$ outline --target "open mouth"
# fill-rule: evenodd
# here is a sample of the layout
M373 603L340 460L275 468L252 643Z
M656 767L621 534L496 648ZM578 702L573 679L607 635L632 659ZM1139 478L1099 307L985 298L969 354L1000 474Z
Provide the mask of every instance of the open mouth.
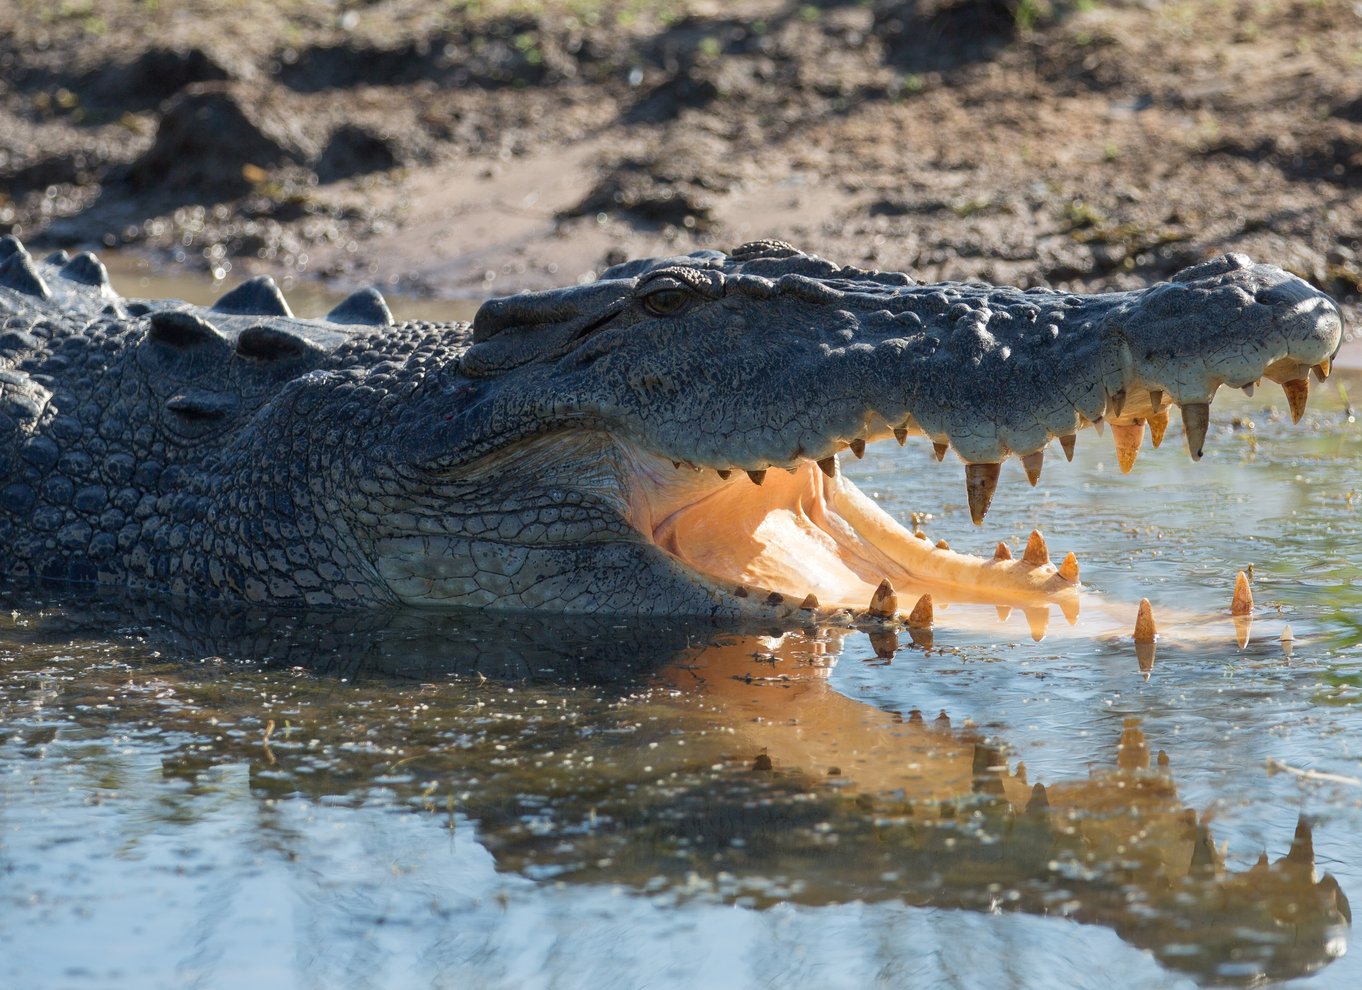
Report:
M1077 615L1078 568L1072 554L1056 567L1038 532L1021 558L1013 558L1003 545L993 559L958 553L902 525L842 474L833 459L803 461L791 470L775 469L754 474L697 469L633 449L632 523L662 551L739 597L786 602L811 610L850 609L854 615L887 618L909 614L923 595L931 595L936 603L969 602L1033 608L1059 604L1066 615ZM886 600L886 581L893 600Z

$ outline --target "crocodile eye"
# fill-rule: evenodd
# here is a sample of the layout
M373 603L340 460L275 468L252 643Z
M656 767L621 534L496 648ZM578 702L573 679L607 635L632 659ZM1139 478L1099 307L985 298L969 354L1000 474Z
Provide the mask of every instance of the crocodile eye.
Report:
M692 297L691 293L686 290L675 287L664 287L648 293L641 300L643 307L650 313L656 316L672 316L682 311Z

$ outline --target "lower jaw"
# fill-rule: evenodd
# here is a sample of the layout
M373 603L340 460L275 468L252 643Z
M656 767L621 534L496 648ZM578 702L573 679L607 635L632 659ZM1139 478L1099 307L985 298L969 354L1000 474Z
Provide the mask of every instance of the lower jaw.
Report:
M1067 615L1077 610L1077 583L1060 578L1052 564L1021 560L991 560L957 553L908 531L840 473L829 479L810 462L791 473L771 471L759 494L740 478L667 517L651 534L657 545L686 565L740 595L764 598L772 592L798 603L812 595L821 608L866 610L884 580L891 584L904 611L910 610L921 595L931 594L935 603L972 602L1008 607L1043 608L1059 603Z

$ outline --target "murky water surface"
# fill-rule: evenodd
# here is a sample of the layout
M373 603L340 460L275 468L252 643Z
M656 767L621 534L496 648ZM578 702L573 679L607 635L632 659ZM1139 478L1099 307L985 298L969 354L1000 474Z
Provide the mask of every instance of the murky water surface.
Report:
M1189 462L1177 427L1124 478L1106 440L1084 433L1072 465L1053 455L1036 490L1010 465L984 531L969 526L959 466L935 463L925 442L879 447L847 468L895 514L928 511L927 532L981 553L1040 526L1055 552L1077 551L1091 595L1073 628L1056 612L1039 642L1028 616L954 606L939 615L932 646L873 643L862 633L784 636L673 623L592 622L404 613L335 616L228 614L95 599L0 597L0 987L121 987L1165 987L1281 980L1298 987L1362 986L1347 902L1362 899L1362 428L1348 419L1335 377L1299 427L1283 421L1280 396L1222 397L1205 461ZM1235 571L1253 563L1258 610L1244 646L1226 612ZM1138 657L1128 637L1139 597L1153 600L1163 634L1154 657Z

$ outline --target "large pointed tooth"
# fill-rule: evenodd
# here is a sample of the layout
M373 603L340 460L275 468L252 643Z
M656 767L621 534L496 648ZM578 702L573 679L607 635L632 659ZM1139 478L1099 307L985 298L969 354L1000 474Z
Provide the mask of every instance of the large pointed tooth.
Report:
M1161 445L1169 420L1168 411L1161 408L1149 416L1147 420L1152 446L1157 449Z
M895 439L901 447L905 445L908 434L908 430L905 428L895 428L893 431Z
M1059 437L1059 441L1068 462L1073 460L1076 438L1076 434L1069 434Z
M1251 382L1241 387L1246 397L1252 398L1256 389L1256 382Z
M1243 571L1239 571L1236 577L1235 588L1231 605L1231 614L1236 615L1247 615L1252 613L1254 606L1253 597L1247 574Z
M835 456L829 456L817 461L818 466L825 475L831 478L837 476L837 460Z
M1066 580L1077 583L1079 576L1079 568L1076 556L1071 550L1065 557L1058 570L1058 574Z
M1050 618L1050 612L1049 607L1043 608L1027 608L1023 609L1033 640L1038 643L1043 640L1047 631Z
M1121 473L1128 474L1132 470L1144 438L1145 429L1143 419L1130 424L1111 424L1115 448Z
M1074 593L1058 595L1056 602L1070 627L1076 624L1080 614L1081 604L1080 596Z
M1188 403L1180 407L1190 455L1195 462L1202 458L1205 439L1209 424L1210 403Z
M1012 553L1006 543L1000 541L995 549L994 560L1004 561L1013 559Z
M1152 412L1158 412L1162 407L1164 395L1162 390L1158 389L1151 389L1149 392L1149 401Z
M747 470L746 472L750 479L754 484L759 486L763 484L767 473L765 468L760 470Z
M1044 458L1044 449L1022 456L1021 461L1029 483L1033 487L1037 484L1042 470Z
M1100 416L1091 421L1096 433L1100 436L1104 435L1105 431L1105 422L1103 417Z
M1289 405L1293 423L1298 423L1304 414L1308 402L1309 378L1301 378L1281 383Z
M1323 382L1328 378L1331 372L1331 360L1326 358L1322 361L1313 367L1313 371L1318 381Z
M911 628L930 628L933 624L933 603L931 594L924 594L919 599L908 618L907 625Z
M1108 402L1111 414L1118 417L1122 414L1126 399L1126 392L1124 388L1115 393L1108 396Z
M864 457L865 449L865 440L858 438L850 441L849 446L855 456L859 459Z
M1037 529L1031 532L1027 546L1022 558L1024 562L1034 566L1044 565L1049 562L1048 548L1041 532Z
M949 444L941 442L933 442L934 455L939 462L943 461L946 454L949 449Z
M1149 599L1145 598L1140 600L1133 635L1135 643L1153 643L1157 637L1157 631Z
M998 618L1000 622L1006 622L1010 616L1013 609L1009 606L997 605L995 608Z
M868 608L868 614L873 618L889 618L896 614L898 606L896 594L892 585L888 579L884 579L877 588L873 595Z
M817 598L813 593L809 593L799 606L800 609L806 611L816 611L819 607L819 602Z
M972 463L966 465L966 482L968 502L973 522L977 525L982 524L996 489L1001 465L997 463Z

